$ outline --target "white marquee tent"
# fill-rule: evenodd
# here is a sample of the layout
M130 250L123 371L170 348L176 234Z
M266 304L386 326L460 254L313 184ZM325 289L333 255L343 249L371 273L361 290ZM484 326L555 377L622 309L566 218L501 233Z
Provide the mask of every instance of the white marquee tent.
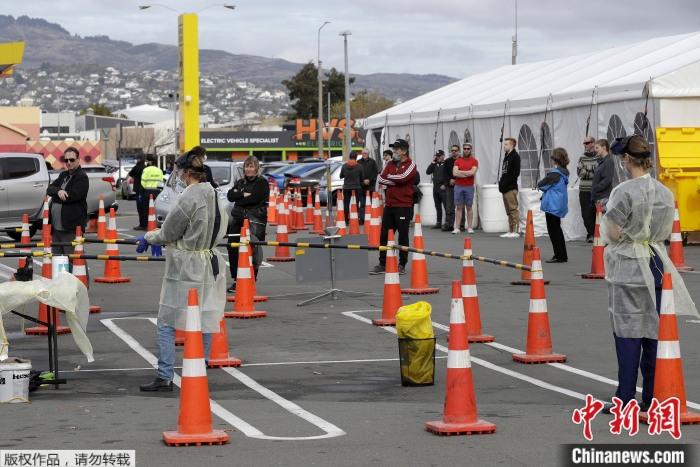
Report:
M368 130L368 146L376 151L383 150L397 137L406 138L411 141L411 151L424 181L429 181L424 172L437 149L448 150L450 145L471 142L480 165L477 180L483 208L483 186L496 182L501 151L499 139L504 125L504 136L516 137L521 158L521 204L535 206L539 197L538 192L526 193L549 167L549 154L552 148L559 146L566 148L571 159L570 211L563 224L567 238L578 238L585 234L580 217L575 169L590 114L589 134L597 138L611 139L636 133L642 134L654 145L654 128L662 126L700 126L700 32L657 38L634 44L565 58L502 67L466 78L373 115L363 123ZM435 220L430 185L426 185L421 210L426 221Z

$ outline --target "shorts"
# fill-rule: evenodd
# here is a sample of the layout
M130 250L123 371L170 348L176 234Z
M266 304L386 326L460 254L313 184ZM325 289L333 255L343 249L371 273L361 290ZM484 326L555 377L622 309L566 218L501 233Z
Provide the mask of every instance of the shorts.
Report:
M457 206L463 206L472 207L474 198L475 188L474 186L468 186L454 185L454 204Z

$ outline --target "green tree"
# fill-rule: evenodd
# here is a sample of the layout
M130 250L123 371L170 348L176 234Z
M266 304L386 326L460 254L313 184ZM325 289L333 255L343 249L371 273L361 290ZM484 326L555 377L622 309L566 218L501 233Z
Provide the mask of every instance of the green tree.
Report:
M394 102L374 92L365 89L354 95L350 104L351 118L355 119L368 117L393 106ZM342 99L331 106L331 117L343 118L345 113L345 104Z
M293 101L292 107L295 111L289 116L292 118L299 118L308 119L317 117L318 107L318 94L317 67L312 61L303 66L301 70L290 79L281 82L287 89L289 98ZM331 94L331 101L342 99L345 91L344 74L340 72L337 69L333 68L324 74L326 78L323 82L323 92L324 98L329 91ZM350 83L354 83L354 78L350 78Z
M114 116L111 111L107 106L96 103L92 103L94 104L89 105L80 111L80 115L86 114L90 109L94 115L106 116L110 117Z

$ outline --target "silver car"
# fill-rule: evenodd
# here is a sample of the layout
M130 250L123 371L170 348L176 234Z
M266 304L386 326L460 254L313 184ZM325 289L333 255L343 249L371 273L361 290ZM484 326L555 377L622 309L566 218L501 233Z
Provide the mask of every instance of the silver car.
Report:
M236 181L243 177L243 162L215 161L210 160L205 163L211 169L214 180L219 186L217 189L220 201L228 202L226 196L228 191L232 188ZM176 176L174 171L169 176L161 192L155 200L156 216L157 225L162 225L170 210L173 203L179 194L176 189Z

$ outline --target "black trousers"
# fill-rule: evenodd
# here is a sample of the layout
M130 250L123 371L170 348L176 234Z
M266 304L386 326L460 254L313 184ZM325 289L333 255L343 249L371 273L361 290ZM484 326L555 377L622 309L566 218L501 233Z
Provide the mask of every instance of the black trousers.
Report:
M594 235L594 231L596 216L595 206L593 204L591 198L591 191L579 191L579 199L582 217L587 233L587 235L592 237Z
M447 211L446 198L447 189L441 189L438 187L433 189L433 196L434 204L436 211L436 225L442 225L443 211Z
M359 208L360 204L360 199L362 199L362 205L364 205L364 194L361 189L343 189L344 205L345 215L345 219L346 225L349 225L350 207L352 193L354 192L356 197L356 204L358 207L358 218L362 225L363 215Z
M545 213L548 234L552 243L555 258L564 261L568 261L568 257L566 247L564 235L561 226L561 218L549 213Z
M266 224L255 222L249 220L251 240L265 241L266 235ZM239 249L227 246L229 260L230 274L234 282L237 278L237 273ZM253 253L253 265L255 277L257 280L258 270L261 263L262 263L263 251L261 246L254 246L252 251ZM228 227L227 234L240 234L243 223L243 219L234 218ZM227 243L238 242L240 237L227 237Z
M387 243L389 230L394 230L395 235L395 239L398 245L406 246L410 246L409 239L409 226L413 216L414 211L414 207L385 207L382 219L382 224L380 236L380 245L386 245ZM406 266L408 259L408 252L399 251L399 264ZM383 267L386 263L386 251L380 251L379 262ZM396 237L398 233L398 240Z
M148 198L146 194L145 190L138 190L135 195L136 195L136 205L138 214L139 222L139 226L145 229L147 226L148 204Z
M366 198L369 191L370 201L371 203L371 198L373 191L367 187L363 187L363 189L358 193L356 193L356 196L359 196L358 203L358 210L359 224L364 225L365 212L366 206Z

